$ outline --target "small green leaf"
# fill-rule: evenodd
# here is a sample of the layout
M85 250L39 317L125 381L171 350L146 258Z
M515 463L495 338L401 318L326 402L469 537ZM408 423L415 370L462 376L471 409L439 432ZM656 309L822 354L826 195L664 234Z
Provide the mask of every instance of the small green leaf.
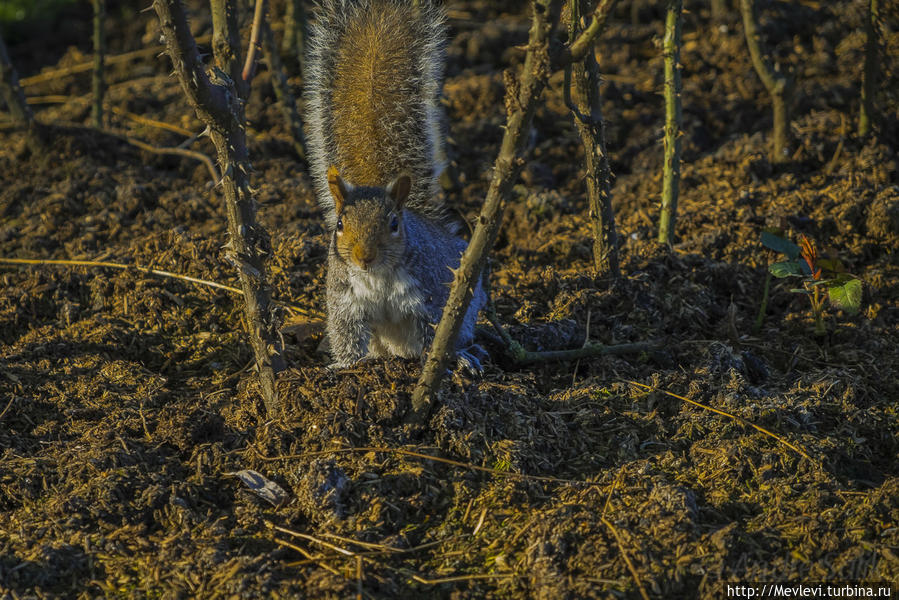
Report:
M792 259L797 258L800 254L800 249L798 245L788 240L766 231L761 232L761 243L766 247L770 249L783 254Z
M810 294L812 293L808 291L808 290L800 288L793 288L789 290L789 291L793 293Z
M861 305L862 295L862 282L857 279L853 279L843 284L833 286L828 289L829 299L834 306L843 310L850 314L854 314L858 312Z
M829 279L833 285L840 285L853 280L858 279L851 274L844 272L834 274L832 278Z
M817 265L825 271L825 272L837 274L845 272L845 268L839 259L822 258L817 261Z
M769 270L773 277L782 278L793 276L802 276L803 274L801 267L797 261L782 261L784 262L779 262L769 265Z

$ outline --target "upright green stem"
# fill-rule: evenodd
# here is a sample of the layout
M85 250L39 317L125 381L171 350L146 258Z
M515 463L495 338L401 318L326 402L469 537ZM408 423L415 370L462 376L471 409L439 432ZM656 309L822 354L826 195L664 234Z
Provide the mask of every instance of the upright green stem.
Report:
M770 285L773 277L770 271L767 271L764 286L762 299L760 303L759 310L753 328L754 333L758 333L761 329L767 309L767 305L769 300L770 290Z
M565 92L571 96L567 103L574 116L585 152L585 175L590 219L592 224L594 268L596 277L617 277L619 273L618 243L611 198L611 174L605 142L605 122L603 118L600 91L600 70L592 48L582 61L573 63L566 71L566 79L573 75L573 87L566 81ZM581 16L588 12L589 0L570 0L569 38L573 39L578 31Z
M861 92L861 103L858 132L861 137L867 136L870 132L875 115L874 98L876 90L878 75L878 38L879 4L878 0L869 0L868 9L865 20L866 41L865 50L865 59Z
M668 0L665 33L663 45L665 72L665 83L664 88L666 117L664 135L664 155L662 201L658 239L660 243L673 244L674 230L679 192L681 142L680 138L682 123L681 98L680 56L682 21L682 0Z
M0 39L0 92L14 121L31 128L34 122L33 114L27 102L23 91L19 83L18 75L12 64L6 47L1 36Z
M810 298L815 321L815 335L822 336L826 334L826 328L823 317L824 303L824 298L820 290L820 286L814 285Z
M762 48L755 0L741 0L741 11L745 36L755 70L766 88L772 100L773 118L773 149L772 162L783 162L789 157L789 128L790 124L788 106L792 91L793 84L790 78L775 70Z
M93 100L92 115L95 127L99 129L103 129L103 103L105 92L105 77L104 73L105 65L106 42L104 29L106 17L106 0L93 0L93 32L94 64L92 82Z

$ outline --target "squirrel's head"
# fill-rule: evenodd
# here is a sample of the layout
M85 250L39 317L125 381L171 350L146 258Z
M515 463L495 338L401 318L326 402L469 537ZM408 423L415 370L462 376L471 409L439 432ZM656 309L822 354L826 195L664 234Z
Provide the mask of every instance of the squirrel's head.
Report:
M384 187L372 187L356 186L340 177L337 167L331 166L328 171L329 188L334 200L337 219L333 234L338 255L345 261L364 271L368 271L385 266L389 268L399 263L405 247L405 231L403 225L403 207L411 188L411 177L407 174L402 174Z

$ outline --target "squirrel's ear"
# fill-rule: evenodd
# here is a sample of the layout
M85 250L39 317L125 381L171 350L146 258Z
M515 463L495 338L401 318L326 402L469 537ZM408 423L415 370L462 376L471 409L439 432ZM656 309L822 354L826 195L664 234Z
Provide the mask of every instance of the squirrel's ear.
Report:
M336 166L331 165L327 172L330 191L335 201L335 206L337 213L341 212L348 195L353 191L354 187L340 177L339 172Z
M410 193L411 187L411 178L408 174L403 173L394 180L386 189L388 195L396 202L397 208L401 208Z

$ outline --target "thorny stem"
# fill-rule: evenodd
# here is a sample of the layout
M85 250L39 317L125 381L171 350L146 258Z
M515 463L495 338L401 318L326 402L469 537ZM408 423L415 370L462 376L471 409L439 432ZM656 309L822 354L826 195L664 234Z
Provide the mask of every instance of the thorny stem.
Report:
M286 13L284 23L284 33L282 43L282 52L286 55L291 55L295 57L299 68L299 72L302 77L305 71L305 41L308 36L308 21L306 15L306 10L303 0L286 0Z
M603 118L600 91L600 69L593 52L588 52L583 61L575 63L566 68L566 96L570 88L567 80L572 73L574 84L570 94L574 100L569 103L583 144L585 156L585 175L590 219L592 224L594 241L593 246L594 268L596 277L619 277L618 243L611 198L611 174L605 142L605 122ZM569 38L574 40L580 18L587 8L587 0L570 0Z
M487 317L503 341L507 355L519 366L552 362L570 361L606 355L616 355L637 354L657 349L661 346L661 342L655 341L608 345L596 343L588 343L579 348L563 350L535 351L529 351L516 340L512 338L499 321L494 308L491 304L487 309Z
M432 405L432 397L438 388L454 350L458 332L471 300L476 282L480 278L487 252L492 246L500 225L504 201L523 165L521 158L538 99L549 77L549 41L558 17L559 0L533 0L532 5L533 17L525 63L518 79L509 71L505 71L507 123L500 151L494 165L494 172L487 195L470 242L461 259L460 266L455 272L451 290L423 369L413 394L412 420L423 422L427 417Z
M249 83L244 80L240 57L240 44L238 18L238 9L236 0L210 0L213 28L212 44L215 63L216 67L229 76L240 98L246 99L249 94Z
M681 128L682 124L681 97L680 56L683 0L668 0L665 33L663 47L665 70L665 122L663 180L661 209L658 242L673 245L680 178Z
M218 154L230 238L226 246L226 256L236 267L244 297L246 322L258 369L262 394L269 415L274 416L280 408L275 376L285 368L281 342L277 332L277 320L272 310L270 288L267 282L264 258L271 250L268 233L256 221L256 203L249 181L250 165L246 143L244 104L248 87L240 77L237 43L238 39L235 7L232 0L212 0L214 29L213 48L218 69L212 80L208 77L198 53L180 0L154 0L153 6L158 15L166 41L167 50L188 100L207 127Z
M455 272L450 294L423 369L413 394L412 421L424 422L433 406L433 399L455 349L458 332L471 300L475 284L481 276L487 252L492 247L501 222L503 205L524 163L522 157L538 100L555 65L563 69L573 60L581 60L606 21L612 4L612 0L600 0L592 23L577 39L577 54L573 45L560 51L561 58L551 56L549 46L558 18L560 0L532 0L533 17L525 62L518 78L509 71L505 72L507 121L500 151L494 164L494 171L487 195L470 242L461 259L460 266Z
M865 17L866 42L865 49L865 58L861 91L861 102L858 133L861 137L867 136L870 132L875 115L874 98L876 91L878 75L878 40L879 4L878 0L869 0L868 7Z
M599 0L593 13L589 25L566 47L553 58L553 68L558 69L583 60L587 53L593 51L595 41L599 34L604 28L617 0Z
M764 52L761 44L756 7L756 0L740 0L741 10L745 36L755 70L771 96L773 112L773 149L772 162L782 162L786 160L789 152L789 129L790 125L788 107L792 91L792 80L782 73L774 69L769 58Z
M306 148L301 119L296 107L296 100L289 86L270 24L266 21L261 25L264 45L264 50L269 66L273 88L292 137L294 150L301 160L306 160Z
M12 64L7 50L2 38L0 36L0 92L14 121L31 128L34 123L33 113L28 105L23 91L19 83L18 75Z
M104 74L106 47L105 33L104 29L106 17L106 0L93 0L94 15L93 20L93 30L94 62L92 84L93 99L92 114L96 129L103 129L103 101L106 88Z

